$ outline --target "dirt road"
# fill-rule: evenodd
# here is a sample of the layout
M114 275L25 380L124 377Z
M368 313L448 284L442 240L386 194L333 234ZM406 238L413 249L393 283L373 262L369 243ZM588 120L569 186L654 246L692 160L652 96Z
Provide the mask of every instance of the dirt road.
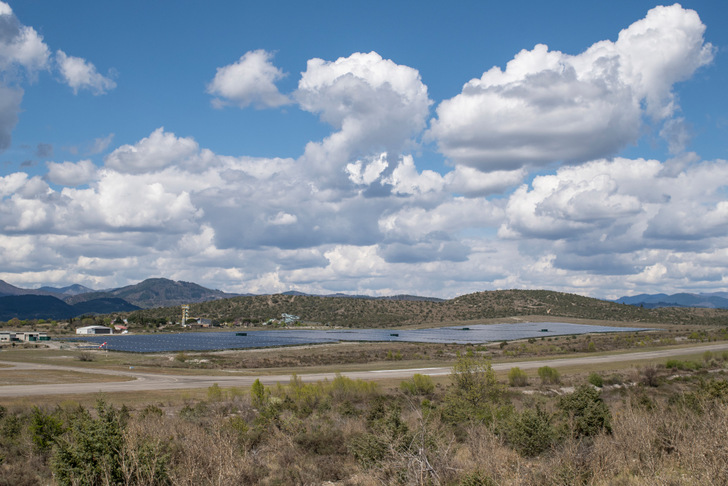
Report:
M258 377L263 384L287 383L290 379L290 374L254 376L226 375L174 375L71 367L46 364L20 363L0 361L0 364L11 366L0 371L27 370L42 372L46 370L73 371L77 372L112 375L135 378L129 381L94 383L78 383L30 385L12 385L0 386L0 397L11 397L49 395L106 393L201 388L209 387L216 383L221 387L249 387ZM502 363L493 363L493 370L507 370L516 366L522 369L532 369L547 365L553 367L573 366L666 358L703 352L728 350L728 342L679 348L667 348L655 351L633 352L616 354ZM340 374L353 379L375 380L384 379L405 379L416 373L433 376L450 374L450 367L433 368L402 369L348 372ZM301 381L312 382L335 378L336 372L300 374Z

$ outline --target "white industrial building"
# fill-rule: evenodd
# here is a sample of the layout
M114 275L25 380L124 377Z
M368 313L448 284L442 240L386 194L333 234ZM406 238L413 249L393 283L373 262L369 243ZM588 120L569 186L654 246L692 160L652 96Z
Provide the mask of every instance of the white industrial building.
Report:
M76 334L112 334L112 330L110 327L100 326L87 326L76 329Z

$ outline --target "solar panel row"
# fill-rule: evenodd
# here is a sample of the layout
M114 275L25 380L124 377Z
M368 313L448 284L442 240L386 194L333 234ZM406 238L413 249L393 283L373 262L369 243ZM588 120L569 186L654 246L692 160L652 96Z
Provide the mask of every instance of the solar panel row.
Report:
M471 344L517 340L538 337L614 332L634 332L647 330L642 328L599 326L549 322L550 323L525 323L482 325L471 325L467 328L459 327L450 327L410 330L398 330L393 334L391 330L371 329L331 330L272 330L250 331L243 335L239 335L234 332L205 332L162 334L132 334L113 336L87 336L71 339L73 341L84 341L99 344L106 342L105 348L111 350L142 353L217 350L273 347L346 341L387 342L385 341L405 342Z

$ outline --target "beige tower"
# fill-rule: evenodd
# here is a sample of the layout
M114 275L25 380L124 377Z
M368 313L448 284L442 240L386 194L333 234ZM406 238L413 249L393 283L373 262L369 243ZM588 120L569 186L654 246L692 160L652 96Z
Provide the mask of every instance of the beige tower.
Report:
M182 310L182 326L186 326L186 321L189 317L189 306L188 304L184 304L181 306Z

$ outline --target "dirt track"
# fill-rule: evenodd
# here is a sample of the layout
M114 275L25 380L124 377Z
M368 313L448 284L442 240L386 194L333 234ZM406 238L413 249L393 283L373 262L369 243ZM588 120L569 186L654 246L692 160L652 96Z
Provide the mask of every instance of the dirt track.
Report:
M249 387L257 377L264 385L290 381L290 374L254 376L206 375L197 376L144 373L139 372L81 368L46 364L20 363L0 361L0 364L12 366L0 369L0 372L22 369L42 371L49 370L70 371L131 377L135 380L116 382L27 385L14 385L0 386L0 397L37 396L42 395L108 393L121 392L205 388L209 387L216 383L222 387ZM522 369L532 369L547 365L553 367L586 365L640 360L659 359L708 351L717 351L728 350L728 343L721 343L681 348L668 348L656 351L636 352L616 354L502 363L493 363L493 370L507 370L516 366ZM405 379L416 373L434 376L450 374L450 367L432 368L405 369L346 372L341 374L353 379L377 380L382 379ZM308 382L330 380L336 376L335 372L298 375L302 380Z

